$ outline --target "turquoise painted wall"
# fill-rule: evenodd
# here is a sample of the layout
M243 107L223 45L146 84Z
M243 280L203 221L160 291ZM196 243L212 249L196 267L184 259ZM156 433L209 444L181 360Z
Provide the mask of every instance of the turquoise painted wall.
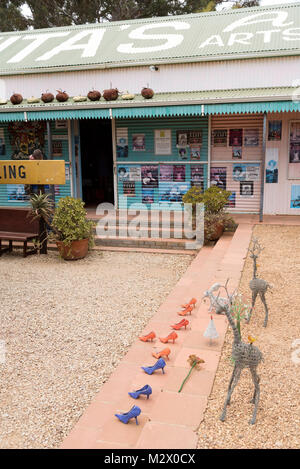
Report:
M208 131L208 117L188 117L174 118L148 119L117 119L116 124L116 138L128 128L128 157L117 157L118 201L119 208L123 209L134 204L141 204L141 208L169 209L170 203L177 201L177 207L173 206L173 209L182 209L180 193L186 192L191 186L192 173L203 171L203 188L207 189ZM189 147L187 149L187 159L181 159L177 145L177 134L179 130L186 131L202 131L202 142L200 156L200 160L191 160ZM138 172L148 165L155 166L154 173L158 173L158 183L154 182L154 187L149 186L149 193L141 181L131 181L130 168L134 168ZM155 155L155 131L160 129L171 129L171 155ZM133 146L133 138L134 134L143 134L145 138L145 151L134 151ZM166 166L173 166L173 180L164 181L161 176L163 171L161 167ZM128 180L123 180L118 171L124 167L127 171ZM181 171L185 174L184 180L175 179ZM135 195L126 195L126 190L132 191ZM134 189L129 183L134 182ZM174 171L174 166L179 168ZM150 199L152 203L147 203Z
M52 135L62 136L62 157L58 157L54 156L54 159L63 159L66 163L66 185L59 185L55 186L55 197L56 203L60 198L71 194L71 187L69 162L68 138L67 140L68 130L66 129L55 129L55 120L51 124ZM23 186L17 185L8 185L0 184L0 206L10 206L14 207L19 206L24 206L28 205L28 200L22 200ZM0 126L0 138L4 132L5 148L5 152L3 153L0 145L0 160L11 160L11 156L14 151L10 143L8 128L8 123L2 123ZM44 153L48 157L47 139L45 139ZM46 131L44 135L47 135Z

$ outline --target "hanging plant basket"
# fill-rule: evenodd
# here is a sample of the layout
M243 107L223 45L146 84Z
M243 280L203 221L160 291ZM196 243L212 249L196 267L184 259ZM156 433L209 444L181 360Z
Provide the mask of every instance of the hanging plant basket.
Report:
M91 92L90 90L87 96L89 100L94 101L99 101L101 97L101 93L100 92L96 90L92 90Z
M52 93L48 92L41 94L41 100L45 103L49 103L53 101L54 99L54 95Z
M106 101L116 100L117 99L119 94L118 89L108 89L103 91L103 96Z
M21 104L23 100L23 98L21 94L14 93L10 98L11 103L15 105Z
M57 101L61 102L65 102L68 101L69 97L69 96L65 91L57 90L58 92L56 96Z
M144 87L141 91L141 95L146 99L151 99L154 95L154 91L150 88Z

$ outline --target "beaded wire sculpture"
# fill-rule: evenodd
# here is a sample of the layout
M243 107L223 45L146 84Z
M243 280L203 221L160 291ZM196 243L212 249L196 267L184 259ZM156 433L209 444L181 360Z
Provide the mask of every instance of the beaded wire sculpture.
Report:
M263 326L266 327L268 322L268 307L266 302L265 295L268 289L273 287L269 283L264 280L257 277L257 259L263 248L259 243L257 239L254 237L251 249L249 247L250 256L253 260L253 277L249 284L250 288L252 292L252 303L250 311L247 319L247 323L249 323L251 318L252 312L255 305L256 299L258 295L259 295L264 306L265 310L265 318Z
M253 340L248 344L244 343L241 338L238 330L232 316L232 301L227 289L228 280L223 288L226 290L228 300L228 304L224 309L225 314L233 331L234 339L232 347L232 357L234 361L234 369L230 380L226 398L220 420L225 421L226 417L227 407L230 403L232 394L240 378L242 370L245 368L249 368L254 386L254 394L251 401L254 405L253 415L249 423L253 425L256 421L256 417L259 403L260 393L260 387L259 385L260 379L257 373L257 368L259 364L263 359L263 355L257 347L253 345ZM218 303L218 296L216 299Z

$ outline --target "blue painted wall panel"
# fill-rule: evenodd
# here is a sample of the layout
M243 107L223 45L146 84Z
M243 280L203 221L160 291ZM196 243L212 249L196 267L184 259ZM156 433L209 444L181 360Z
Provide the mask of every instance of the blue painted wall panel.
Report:
M28 200L22 200L23 186L19 185L6 185L0 184L0 206L10 206L15 207L28 205ZM10 160L14 150L10 143L8 128L8 124L4 123L0 123L0 133L0 137L4 132L5 150L0 152L0 160ZM71 188L70 177L66 181L66 185L57 185L55 188L55 197L56 203L60 198L71 194ZM70 175L69 162L68 164L69 159L68 140L63 138L62 143L62 157L54 157L54 159L63 159L66 163L66 174ZM51 127L52 135L59 135L66 137L68 132L67 129L55 129L55 122L51 122ZM45 139L44 153L48 157L47 139Z
M116 125L116 131L118 136L118 129L128 129L128 157L117 157L118 197L118 205L120 209L124 209L134 204L141 204L145 208L168 209L170 201L174 202L180 199L179 192L186 192L191 186L191 170L197 167L202 168L204 181L204 189L207 188L208 133L208 117L193 117L177 118L148 119L127 119L117 120ZM136 166L142 169L143 166L151 166L155 166L158 173L158 182L157 187L150 188L148 194L141 181L134 181L134 195L124 195L124 181L120 180L119 173L119 169L123 167L129 169ZM177 146L177 131L186 131L201 130L202 134L202 143L200 155L200 160L191 160L189 148L187 151L187 159L181 159ZM160 129L171 130L171 155L160 155L155 154L155 131ZM169 189L171 186L170 181L164 181L160 178L161 166L168 165L173 166L184 167L185 178L180 182L174 178L172 182L171 195ZM145 134L145 151L135 151L133 148L133 134ZM182 210L182 204L178 201L176 210ZM147 203L147 193L153 202ZM165 197L167 201L162 201Z

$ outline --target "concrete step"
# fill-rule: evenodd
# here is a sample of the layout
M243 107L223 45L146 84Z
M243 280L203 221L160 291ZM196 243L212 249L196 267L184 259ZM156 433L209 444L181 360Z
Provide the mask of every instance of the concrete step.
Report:
M200 246L196 247L195 242L192 240L169 238L159 238L137 237L127 237L111 236L103 237L95 236L95 242L96 246L133 247L147 248L160 249L190 250L194 250L199 249Z

